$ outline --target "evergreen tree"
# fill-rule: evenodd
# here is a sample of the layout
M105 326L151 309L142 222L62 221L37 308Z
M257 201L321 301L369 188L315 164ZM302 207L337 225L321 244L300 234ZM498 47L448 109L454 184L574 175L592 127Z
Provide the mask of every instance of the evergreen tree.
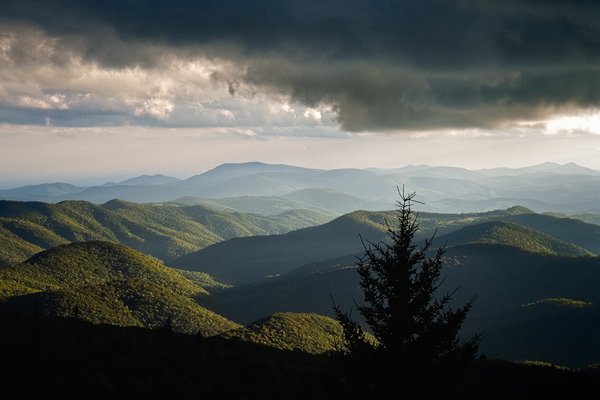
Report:
M363 395L383 392L403 381L419 392L441 392L448 394L477 352L480 339L479 334L461 344L458 336L461 326L473 304L475 298L463 305L453 309L448 306L454 292L441 296L435 296L441 284L440 273L443 266L444 246L431 254L432 237L419 248L414 243L414 237L419 228L417 217L411 209L415 193L407 195L399 190L400 199L397 203L397 227L388 226L389 241L377 243L367 242L364 246L364 256L357 258L357 268L366 303L357 307L377 342L370 341L360 325L334 303L334 311L344 330L344 366L351 382L360 386Z

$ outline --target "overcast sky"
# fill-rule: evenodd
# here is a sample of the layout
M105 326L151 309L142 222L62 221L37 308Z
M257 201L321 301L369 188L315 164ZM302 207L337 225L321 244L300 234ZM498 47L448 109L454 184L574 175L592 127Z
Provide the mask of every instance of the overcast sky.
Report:
M409 164L456 165L470 168L529 165L546 161L573 162L600 169L600 3L596 0L414 0L326 1L286 0L256 1L238 0L168 1L0 0L0 182L78 180L159 172L184 177L204 171L223 162L262 161L328 168L349 167L391 167Z

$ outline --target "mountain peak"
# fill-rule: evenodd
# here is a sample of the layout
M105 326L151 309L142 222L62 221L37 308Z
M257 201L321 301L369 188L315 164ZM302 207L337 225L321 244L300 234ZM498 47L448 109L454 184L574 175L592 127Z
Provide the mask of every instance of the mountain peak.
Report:
M560 167L561 165L555 162L548 162L550 161L542 163L536 166L540 167Z
M122 181L115 183L109 183L106 185L138 185L143 186L160 185L177 181L180 179L160 174L155 174L153 175L142 175L138 176Z
M102 205L103 208L111 210L116 210L121 209L128 208L136 204L134 203L133 203L118 199L113 199L103 204Z
M564 174L574 174L595 175L599 175L600 171L594 170L577 164L573 162L570 162L556 168L553 172Z
M532 210L526 207L518 205L506 209L507 213L511 215L531 214L535 214L536 213Z
M256 172L274 172L298 170L310 170L307 168L284 164L275 164L265 163L257 161L249 161L251 162L231 163L223 163L208 171L201 175L212 173L227 171Z

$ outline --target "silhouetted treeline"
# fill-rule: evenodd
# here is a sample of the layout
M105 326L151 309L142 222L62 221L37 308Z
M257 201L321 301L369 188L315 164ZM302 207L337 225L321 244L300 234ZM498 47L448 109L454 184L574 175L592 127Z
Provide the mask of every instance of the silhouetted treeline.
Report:
M247 342L174 333L167 327L152 329L91 324L80 320L52 318L43 319L15 314L0 314L0 356L4 371L1 375L0 395L2 399L21 398L49 398L50 394L63 398L101 399L132 398L193 399L289 399L331 397L336 396L340 386L334 383L339 379L326 356L314 356L297 351L284 351Z
M204 398L264 399L337 398L352 399L358 397L352 394L336 369L334 357L311 355L297 351L284 351L264 346L238 341L174 333L168 329L129 328L104 325L96 325L73 319L41 318L7 313L0 314L0 354L3 370L0 376L2 399L25 398L48 398L53 395L91 399L118 398L138 398L193 399ZM552 368L520 365L495 361L477 361L458 390L459 399L573 398L574 393L586 393L591 390L590 399L600 395L600 374L597 368L574 372ZM414 388L394 387L399 394L407 394Z

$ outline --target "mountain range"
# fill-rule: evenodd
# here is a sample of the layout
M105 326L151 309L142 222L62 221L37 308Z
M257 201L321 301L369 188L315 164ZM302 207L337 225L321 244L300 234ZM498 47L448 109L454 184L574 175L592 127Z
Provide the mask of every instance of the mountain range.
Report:
M378 242L386 237L387 223L394 224L395 212L376 212L356 211L319 226L305 228L280 235L258 236L232 239L214 244L196 252L192 252L173 261L174 266L201 271L214 274L217 278L237 285L284 274L304 265L326 260L334 260L341 257L361 254L364 241ZM447 214L419 213L421 228L418 237L422 240L437 231L437 238L433 244L451 247L467 243L488 243L512 246L534 253L553 254L567 256L588 256L600 254L600 226L568 218L562 218L532 213L524 213L522 208L470 214Z
M325 193L330 205L317 210L293 209L277 213L242 213L230 206L214 204L173 202L141 204L115 199L102 204L74 200L56 203L0 201L0 309L35 314L84 319L94 323L169 329L260 344L318 354L335 349L341 338L341 329L332 317L332 300L348 310L363 299L354 262L370 244L384 240L397 215L395 211L353 211L335 218L331 208L339 193L329 189L301 189L286 195L270 196L276 205L280 198L304 205ZM464 325L464 335L485 331L481 351L490 357L512 360L533 359L579 367L600 361L595 340L600 331L597 288L600 284L600 227L597 214L589 213L573 217L560 213L538 213L520 205L505 209L465 213L418 212L417 218L420 228L415 239L420 246L433 236L432 247L446 246L442 291L460 289L455 295L455 304L466 302L475 294L478 298ZM284 168L287 174L304 174L301 168L263 165L266 174ZM216 171L209 178L215 181L235 175L235 168ZM337 179L354 175L356 171L329 171ZM433 176L441 170L415 166L414 171L426 171ZM368 171L359 173L386 175L389 171ZM258 198L249 196L249 204L261 204ZM238 208L244 201L244 196L236 198Z
M158 205L146 205L116 200L99 205L81 201L66 201L55 204L36 202L0 201L0 265L7 265L24 260L37 252L62 244L81 241L102 240L121 243L166 261L170 260L213 243L237 236L275 234L327 222L331 217L309 210L293 210L270 216L233 212L218 211L201 206L184 206L172 204Z
M572 219L539 214L517 207L509 210L475 214L419 214L423 229L418 236L418 244L433 233L434 226L440 226L433 247L446 245L446 267L443 271L443 292L460 287L455 297L455 305L467 301L476 294L477 301L464 326L465 335L484 331L486 337L481 348L488 356L514 360L535 359L574 366L585 366L600 358L600 352L591 350L600 331L597 288L600 284L600 226ZM286 234L232 239L212 245L174 261L173 265L209 273L234 286L202 299L201 304L237 322L246 324L278 312L308 312L333 316L331 298L347 309L363 301L355 266L356 257L362 254L364 243L386 240L386 220L393 224L393 213L355 212L323 225L294 231Z
M519 204L538 212L556 211L574 213L582 213L597 208L600 197L600 172L571 163L562 165L551 163L516 169L504 168L473 170L454 167L409 166L392 169L347 169L325 170L252 162L237 164L223 164L213 169L186 179L178 179L160 175L135 177L121 182L88 187L75 186L64 183L52 183L0 190L0 199L54 202L66 200L84 200L99 204L115 199L144 203L167 202L181 202L185 204L205 204L239 211L275 214L288 210L301 208L339 215L359 209L382 210L393 208L396 196L396 187L405 187L410 191L416 191L424 204L418 207L424 211L455 212L489 211Z

